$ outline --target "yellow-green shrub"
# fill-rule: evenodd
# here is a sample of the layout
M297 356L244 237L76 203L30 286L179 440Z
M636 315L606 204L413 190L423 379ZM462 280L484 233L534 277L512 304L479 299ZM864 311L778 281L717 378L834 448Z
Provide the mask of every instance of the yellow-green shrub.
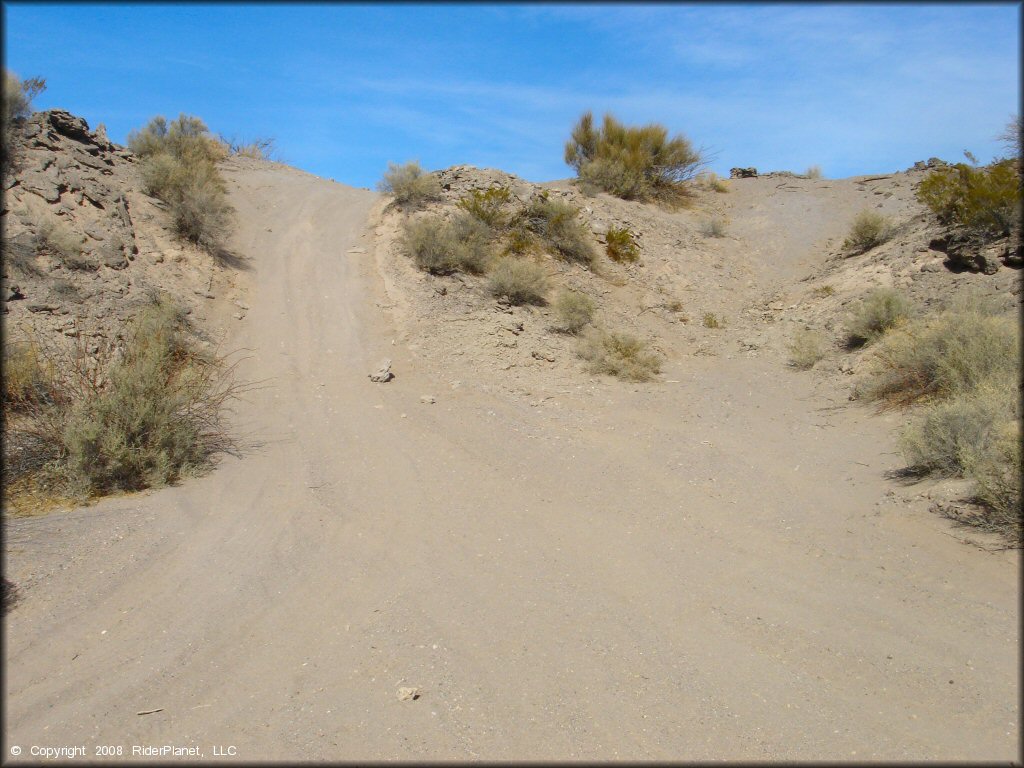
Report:
M494 186L484 190L474 190L459 200L458 206L475 218L495 229L501 229L509 223L510 212L506 209L512 198L511 192L506 188Z
M628 228L609 227L606 233L606 252L610 259L617 262L636 262L639 257L639 249L632 233Z
M569 203L549 198L546 192L533 198L519 215L521 222L558 256L568 261L591 266L596 256L590 233L580 218L580 210Z
M856 254L865 252L887 241L892 235L892 224L888 218L874 211L864 209L856 216L851 226L850 232L843 244L844 248Z
M961 163L933 170L920 184L916 195L944 224L957 225L980 235L1007 235L1020 214L1021 190L1019 159L1001 160L982 167Z
M703 162L700 152L695 150L688 139L680 135L670 139L666 127L656 124L634 127L625 126L607 113L600 128L595 129L592 113L588 111L581 117L565 147L564 161L574 168L585 185L605 191L624 199L659 200L666 202L678 202L687 195L683 183L695 175Z
M569 290L563 290L558 295L555 302L555 310L560 322L560 331L571 334L576 334L592 322L596 307L594 301L587 295L577 291Z
M911 317L914 311L913 304L892 288L878 288L867 294L848 319L846 326L847 346L854 347L874 341L890 330Z
M628 381L641 382L652 380L660 371L661 360L658 355L648 350L646 343L630 334L611 332L596 328L589 328L584 335L577 353L588 362L588 368L592 373L608 374Z

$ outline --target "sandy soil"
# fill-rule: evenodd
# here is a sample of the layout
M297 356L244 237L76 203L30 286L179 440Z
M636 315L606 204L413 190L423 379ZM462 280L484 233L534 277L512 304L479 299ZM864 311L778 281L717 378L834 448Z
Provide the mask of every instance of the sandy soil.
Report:
M237 408L236 421L250 446L208 475L174 488L6 524L7 574L22 586L23 599L6 618L6 746L21 745L24 762L31 746L99 745L197 747L206 758L233 745L236 760L524 759L739 760L1019 760L1018 553L974 547L885 474L902 465L893 440L898 415L871 415L831 377L788 370L770 343L757 354L736 345L754 325L727 328L720 337L651 312L642 319L681 331L664 343L670 353L717 339L713 355L669 354L661 383L634 386L588 376L565 356L563 374L518 365L514 387L499 386L500 368L451 363L416 335L418 304L379 238L385 222L378 197L291 169L238 161L227 172L240 226L235 246L253 268L237 276L251 309L237 325L232 345L249 351L240 374L265 383ZM733 241L722 253L753 253L746 270L771 263L782 285L808 272L814 252L846 228L827 216L799 215L805 230L775 224L764 195L739 182L726 202ZM756 285L730 274L715 294L738 319L777 285ZM374 385L367 376L381 358L392 358L395 381Z

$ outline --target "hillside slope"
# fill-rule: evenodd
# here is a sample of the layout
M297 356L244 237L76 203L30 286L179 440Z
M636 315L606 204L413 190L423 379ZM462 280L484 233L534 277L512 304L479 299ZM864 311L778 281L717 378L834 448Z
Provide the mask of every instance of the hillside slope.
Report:
M236 409L236 427L250 439L244 457L225 457L216 472L181 486L36 518L6 520L7 573L24 587L24 597L7 617L6 734L11 744L163 744L236 746L238 760L523 759L795 760L1018 759L1018 552L983 552L949 535L951 527L885 477L901 464L893 442L894 414L876 416L847 401L843 381L786 369L775 332L773 297L813 267L815 249L846 230L842 217L872 193L850 187L800 228L770 224L791 199L759 194L765 179L674 215L600 196L584 202L595 220L628 222L642 233L643 265L609 268L612 280L567 267L558 278L603 295L604 318L654 338L668 359L660 383L632 385L584 374L567 338L546 331L546 308L500 310L473 279L425 277L403 261L393 239L398 225L377 196L275 165L240 158L224 166L239 224L232 246L252 267L238 278L251 310L232 332L229 344L249 351L240 375L263 384ZM705 243L697 233L701 217L716 211L730 217L731 237ZM366 375L388 357L397 378L376 385ZM725 328L699 326L703 312L721 313ZM689 322L667 307L678 297Z

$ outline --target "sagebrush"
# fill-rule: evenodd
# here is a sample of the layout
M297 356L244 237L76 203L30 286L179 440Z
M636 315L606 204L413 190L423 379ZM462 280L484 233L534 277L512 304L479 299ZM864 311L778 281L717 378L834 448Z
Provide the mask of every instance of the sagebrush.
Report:
M215 454L232 446L223 421L227 403L241 391L233 380L233 369L224 359L195 350L184 333L184 312L164 298L146 307L131 324L120 349L108 345L99 356L89 356L81 345L71 348L37 342L12 353L20 372L17 386L5 389L5 404L11 404L17 416L5 434L5 458L25 452L26 446L38 455L34 461L21 460L18 465L47 475L48 481L80 496L93 496L119 490L135 490L164 484L210 465Z
M498 261L488 275L488 289L493 296L506 298L511 304L534 304L541 305L546 303L546 294L549 288L547 274L541 266L524 258L505 257Z
M205 124L197 117L182 114L170 123L162 116L155 117L142 129L129 134L128 143L131 150L140 157L143 182L148 193L164 201L168 206L176 233L182 238L214 252L220 249L231 225L233 210L228 202L226 185L216 165L228 156L229 148L210 134Z
M825 357L827 349L827 338L819 331L802 328L795 332L787 347L790 354L789 359L793 366L802 370L808 370Z
M891 221L886 217L874 211L865 209L858 213L853 222L849 234L843 244L844 249L856 254L865 252L887 241L892 236L893 228Z
M845 329L847 346L852 347L860 346L874 341L912 316L916 310L910 301L897 291L891 288L878 288L868 293L848 318Z
M577 334L592 322L596 307L595 303L590 297L583 293L571 290L563 290L557 296L554 307L559 321L559 331L570 334Z
M431 201L438 200L442 197L442 190L437 177L425 171L417 161L410 161L404 164L389 163L388 167L378 185L378 191L392 195L396 204L414 207L419 206Z
M579 209L567 202L551 198L546 192L532 198L518 216L519 223L538 237L545 246L566 261L592 266L596 258L596 253L590 232L581 219Z
M443 275L461 272L480 274L486 270L492 258L491 230L484 223L465 213L460 213L449 223L437 215L412 220L405 223L401 240L402 247L420 269L436 275Z
M591 327L585 332L577 353L588 362L588 368L592 373L607 374L629 381L640 382L650 381L660 372L661 360L657 354L651 351L643 340L629 334L605 330Z

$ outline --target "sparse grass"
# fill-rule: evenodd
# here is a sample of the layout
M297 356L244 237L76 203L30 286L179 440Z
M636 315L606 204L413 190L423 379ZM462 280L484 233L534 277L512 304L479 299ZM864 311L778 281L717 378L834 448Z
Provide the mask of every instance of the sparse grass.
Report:
M847 321L845 333L847 346L852 348L866 344L874 341L912 316L914 309L910 302L895 290L890 288L878 288L868 294Z
M506 188L494 186L484 190L474 190L459 200L458 206L475 218L486 224L493 229L500 230L508 226L510 218L510 213L507 208L513 198L511 192Z
M543 305L546 301L546 294L549 288L547 275L541 266L524 258L505 257L499 260L488 274L487 288L492 295L505 298L514 305L528 304Z
M703 221L701 225L701 232L706 237L711 237L720 238L725 236L727 228L727 222L723 219L719 217L713 217Z
M26 408L29 404L44 399L47 395L47 384L52 378L52 374L48 369L48 365L41 357L38 346L30 341L8 342L4 347L3 362L3 408L17 411Z
M813 180L820 180L822 177L822 170L820 166L816 165L811 165L805 172L806 177Z
M788 346L791 364L798 369L805 370L811 369L819 361L825 357L827 346L827 339L821 332L802 328L795 333Z
M276 160L278 153L275 139L271 137L257 137L250 140L239 140L234 137L228 138L221 134L219 141L225 145L229 154L235 156L272 161Z
M413 207L419 206L442 198L442 190L437 177L425 171L416 160L401 165L390 163L378 185L378 190L383 193L392 195L396 204Z
M843 248L854 255L865 252L887 241L892 235L892 224L888 218L876 212L865 209L856 216L851 226L850 232L843 244Z
M214 453L231 446L221 421L226 403L237 395L239 389L231 380L232 369L221 359L194 351L183 335L183 313L168 301L161 300L146 308L131 325L119 357L110 346L96 360L87 355L81 345L71 350L50 344L10 358L29 373L19 374L17 393L10 393L5 382L5 397L18 405L20 417L5 436L5 460L16 449L28 448L43 458L28 463L29 469L46 474L48 482L78 496L92 496L118 490L132 490L164 484L208 465Z
M813 293L816 297L821 298L831 296L835 294L835 289L830 283L814 288Z
M1019 222L1021 201L1020 159L1015 157L996 161L987 166L978 166L962 163L935 169L921 183L917 192L918 199L932 210L943 224L960 226L979 237L1009 235L1015 222Z
M520 223L536 235L545 246L566 261L592 266L596 258L596 254L592 241L591 234L580 218L580 210L568 203L550 198L545 192L532 199L519 215Z
M577 334L592 322L596 307L594 301L588 296L580 292L569 290L563 290L558 295L555 302L554 308L560 323L559 330L569 334Z
M724 320L720 320L716 314L712 312L703 313L702 322L703 327L711 329L716 329L724 326Z
M438 275L443 275L461 272L480 274L485 271L492 257L490 242L491 231L485 224L467 214L461 214L449 223L437 216L418 219L405 223L402 239L403 248L420 269Z
M565 162L575 169L584 186L599 189L622 198L678 204L688 196L684 183L696 175L704 161L701 155L684 136L679 135L670 139L664 126L651 124L640 127L628 127L619 122L610 114L605 115L601 126L595 129L592 112L586 112L574 128L565 148Z
M898 404L906 405L928 398L948 398L973 389L991 378L1003 381L1016 392L1019 388L1020 350L1018 329L1014 317L1003 314L979 301L967 299L936 315L911 322L887 334L875 349L873 376L858 386L857 393L869 399L882 399Z
M84 241L84 236L74 233L68 224L53 214L47 214L38 218L35 223L36 229L34 239L37 250L57 257L63 265L70 269L83 270L93 270L97 268L96 264L83 255Z
M183 114L169 124L162 116L156 117L142 130L129 133L128 145L141 160L141 169L146 192L166 202L177 235L212 252L218 251L230 227L233 210L227 200L226 185L215 165L229 154L228 146L211 136L201 119Z
M725 193L729 192L729 185L726 181L713 172L708 172L705 177L705 184L707 189L719 193Z
M609 227L606 233L606 251L609 258L617 262L636 262L639 258L639 248L631 231L627 228Z
M660 371L661 361L659 356L649 350L645 342L629 334L613 332L591 327L584 333L578 352L581 357L588 361L588 370L593 373L606 374L629 381L638 382L651 381Z

